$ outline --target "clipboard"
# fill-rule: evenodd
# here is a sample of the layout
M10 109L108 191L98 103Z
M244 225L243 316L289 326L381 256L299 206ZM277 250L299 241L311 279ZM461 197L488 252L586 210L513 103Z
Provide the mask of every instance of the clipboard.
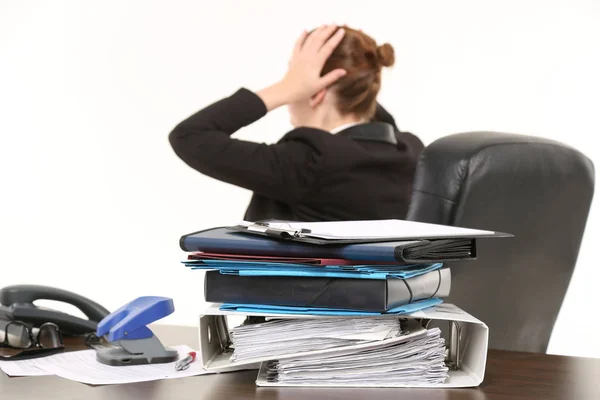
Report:
M371 243L401 241L424 240L432 241L445 239L448 244L453 240L460 240L493 237L511 237L511 234L498 232L403 220L334 221L330 222L302 222L271 220L264 220L255 222L244 222L229 228L231 231L264 236L282 240L288 240L318 245Z

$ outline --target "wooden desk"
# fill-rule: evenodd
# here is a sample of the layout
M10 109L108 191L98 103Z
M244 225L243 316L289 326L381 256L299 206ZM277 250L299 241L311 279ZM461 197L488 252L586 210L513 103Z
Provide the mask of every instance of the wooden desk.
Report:
M56 377L32 377L10 378L0 371L0 400L60 399L64 400L77 399L91 400L96 399L118 400L123 399L159 399L230 400L254 398L285 400L308 399L337 399L341 400L362 399L382 400L391 399L472 400L499 399L548 399L575 400L600 399L600 360L492 350L489 354L485 381L479 388L442 390L438 389L363 389L341 388L322 389L318 388L263 388L255 386L256 371L249 371L131 384L93 387ZM197 329L190 327L171 327L158 325L152 328L165 345L187 344L197 349Z

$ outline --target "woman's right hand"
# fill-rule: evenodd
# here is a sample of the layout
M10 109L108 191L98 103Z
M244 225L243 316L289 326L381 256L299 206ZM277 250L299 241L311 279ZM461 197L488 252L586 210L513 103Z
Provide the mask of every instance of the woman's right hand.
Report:
M309 34L305 31L296 42L286 75L281 81L257 93L269 110L294 102L310 98L318 92L334 83L347 73L342 69L337 69L330 72L326 76L321 76L321 72L328 58L343 39L344 31L335 25L323 25Z

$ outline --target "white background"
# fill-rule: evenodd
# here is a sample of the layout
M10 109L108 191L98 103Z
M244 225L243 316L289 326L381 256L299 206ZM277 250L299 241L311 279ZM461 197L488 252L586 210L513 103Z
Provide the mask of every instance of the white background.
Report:
M142 294L174 297L176 312L163 322L193 325L204 304L202 274L190 272L178 263L185 257L177 245L181 234L237 221L242 217L251 193L202 176L183 164L172 151L166 137L175 124L198 109L245 86L256 91L282 76L292 44L302 30L327 22L344 23L364 30L381 43L388 41L396 48L397 66L385 72L380 100L395 116L401 129L417 133L426 144L447 134L475 130L493 130L544 136L575 146L600 165L598 105L600 96L600 2L588 1L301 1L102 1L0 1L0 286L22 283L46 284L77 292L113 309ZM594 251L600 238L598 200L594 202L574 276L548 350L552 353L600 357L597 284L600 275ZM289 127L286 111L281 108L237 136L274 143Z

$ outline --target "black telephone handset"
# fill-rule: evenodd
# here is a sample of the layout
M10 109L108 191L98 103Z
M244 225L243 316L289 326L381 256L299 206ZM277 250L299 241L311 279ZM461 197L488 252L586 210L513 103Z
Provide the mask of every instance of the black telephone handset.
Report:
M80 295L61 289L37 285L15 285L0 289L0 301L1 309L9 319L22 321L37 326L47 322L54 322L64 334L78 335L95 332L99 322L110 312L100 305ZM70 315L66 313L39 307L32 303L37 300L50 300L67 303L76 307L89 318L88 320Z

